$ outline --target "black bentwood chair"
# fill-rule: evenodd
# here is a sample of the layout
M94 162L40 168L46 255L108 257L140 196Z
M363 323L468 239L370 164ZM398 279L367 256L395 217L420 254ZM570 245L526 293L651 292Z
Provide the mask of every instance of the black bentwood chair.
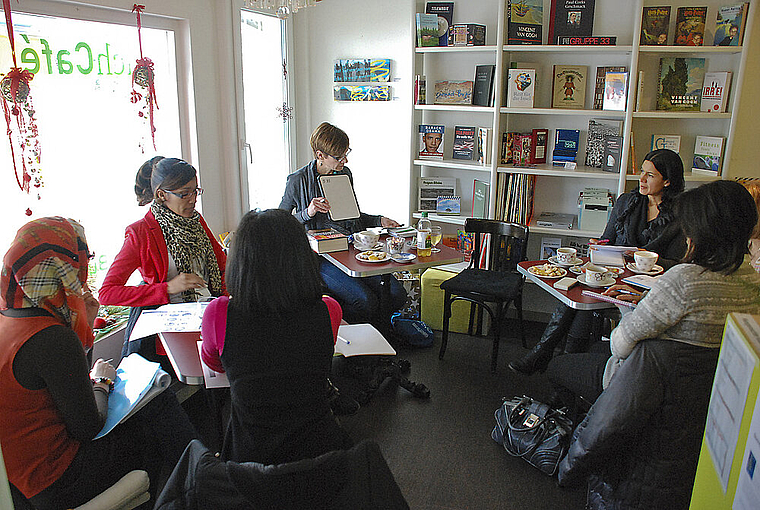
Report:
M482 309L486 310L490 316L494 335L491 368L492 373L496 371L501 326L510 303L514 303L520 323L520 331L523 348L526 344L523 324L522 301L522 292L524 277L517 272L517 264L525 259L529 231L527 226L501 221L467 218L464 231L475 233L474 249L470 261L469 267L456 276L441 283L440 288L444 290L443 331L439 359L443 359L447 345L452 301L462 300L471 302L468 334L473 336L473 320L477 307L478 325L476 334L480 334L482 325ZM490 245L488 249L487 269L477 269L482 240L481 234L491 234Z

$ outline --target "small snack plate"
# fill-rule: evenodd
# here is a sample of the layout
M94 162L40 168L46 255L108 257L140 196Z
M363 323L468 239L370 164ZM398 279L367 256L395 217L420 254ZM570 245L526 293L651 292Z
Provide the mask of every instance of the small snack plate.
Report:
M603 282L595 283L597 282L591 283L586 281L586 277L585 273L577 276L577 279L579 283L592 287L599 288L608 287L616 283L615 278L609 278Z
M361 262L370 263L381 263L391 261L391 256L387 252L367 250L356 254L355 258Z
M415 260L417 257L414 253L402 252L400 253L392 254L391 257L395 262L400 263L409 263Z
M638 269L635 263L630 262L626 264L626 268L633 272L637 274L641 274L653 276L661 273L665 270L661 265L656 265L649 271L642 271Z
M558 266L548 263L532 266L528 268L528 272L536 276L543 278L559 278L563 277L567 274L567 270Z
M552 256L548 258L548 262L555 265L562 267L571 267L579 265L583 263L582 259L576 257L573 262L567 263L559 262L556 257L557 256Z

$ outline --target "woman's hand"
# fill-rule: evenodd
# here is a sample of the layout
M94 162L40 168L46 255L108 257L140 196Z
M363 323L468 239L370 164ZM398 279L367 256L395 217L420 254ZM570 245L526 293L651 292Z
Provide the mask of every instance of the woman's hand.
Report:
M106 361L100 358L96 360L90 372L90 376L93 380L101 377L106 378L114 382L116 378L116 370L110 362Z
M171 295L193 289L203 288L207 287L207 283L202 278L195 274L189 273L180 273L179 275L167 282L167 293Z
M390 228L394 228L399 227L402 225L394 220L381 216L381 226L383 227Z
M602 294L613 297L622 301L637 303L645 296L645 292L637 290L630 286L619 284L618 285L614 285L605 290Z
M83 292L82 297L84 301L88 324L92 330L94 322L99 310L100 304L96 298L92 294L88 288Z
M307 214L312 218L318 213L316 212L326 213L330 210L330 206L329 202L326 198L322 197L314 197L307 208Z

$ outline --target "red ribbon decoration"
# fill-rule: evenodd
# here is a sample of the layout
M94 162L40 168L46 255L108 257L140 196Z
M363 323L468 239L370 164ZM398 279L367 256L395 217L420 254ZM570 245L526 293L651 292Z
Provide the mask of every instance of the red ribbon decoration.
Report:
M138 4L133 4L132 12L136 13L138 33L138 41L140 54L140 58L136 60L137 67L134 69L142 68L146 69L148 78L147 83L148 93L146 97L148 108L150 129L154 150L156 150L155 137L154 114L154 108L159 109L155 93L154 80L155 75L153 70L154 64L152 60L143 56L141 33L141 14L146 6ZM133 72L132 83L133 89L131 95L130 101L136 103L143 96L134 90L135 80L135 72Z

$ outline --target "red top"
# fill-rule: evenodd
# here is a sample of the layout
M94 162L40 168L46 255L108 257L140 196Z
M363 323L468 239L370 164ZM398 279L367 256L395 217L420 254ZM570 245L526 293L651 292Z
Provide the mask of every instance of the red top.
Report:
M3 453L9 481L15 485L26 498L33 497L59 479L71 463L81 444L69 436L62 416L56 407L48 389L28 390L20 385L13 374L13 362L18 351L33 335L48 327L63 324L59 320L49 317L12 318L0 315L0 442L3 446Z
M230 299L225 296L216 299L208 304L203 316L201 336L203 341L202 345L201 356L203 363L216 372L226 372L220 359L223 352L227 321L227 307ZM324 295L322 299L328 309L332 328L334 343L337 339L338 329L342 319L342 310L339 304L334 298Z
M160 305L169 303L167 288L168 264L168 251L163 234L151 211L148 211L144 218L127 227L123 246L110 267L98 294L101 305L142 306ZM211 242L220 269L222 281L222 293L226 295L225 275L226 255L201 216L200 222ZM125 285L130 277L138 268L146 285L132 286Z

